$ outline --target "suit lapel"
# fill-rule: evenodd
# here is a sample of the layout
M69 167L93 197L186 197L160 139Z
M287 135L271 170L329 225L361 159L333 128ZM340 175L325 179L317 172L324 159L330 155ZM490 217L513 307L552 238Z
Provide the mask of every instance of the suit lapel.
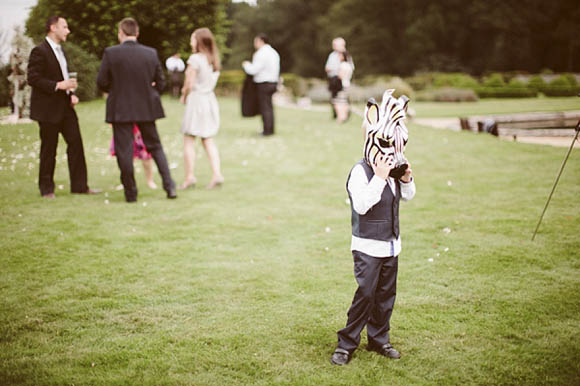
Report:
M45 39L43 42L43 46L47 57L50 62L49 64L53 71L57 74L60 79L60 80L64 80L64 78L62 74L62 70L60 66L60 64L52 48L49 43Z

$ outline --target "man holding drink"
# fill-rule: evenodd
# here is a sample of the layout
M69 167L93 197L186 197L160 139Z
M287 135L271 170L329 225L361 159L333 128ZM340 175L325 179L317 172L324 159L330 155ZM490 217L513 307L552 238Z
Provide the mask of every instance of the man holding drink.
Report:
M51 199L55 198L54 189L54 172L59 133L62 134L67 144L67 153L71 193L92 194L99 192L89 189L87 182L87 170L82 139L74 106L80 101L73 91L77 88L76 73L69 73L66 56L61 46L70 32L66 20L58 16L48 17L46 24L47 37L31 51L28 68L28 83L32 87L31 104L31 119L38 121L41 141L39 176L39 187L42 197Z

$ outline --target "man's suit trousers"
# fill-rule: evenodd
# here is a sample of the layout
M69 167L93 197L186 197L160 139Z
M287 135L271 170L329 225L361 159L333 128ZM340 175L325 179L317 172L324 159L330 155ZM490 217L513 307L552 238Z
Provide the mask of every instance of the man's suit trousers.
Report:
M116 156L118 165L121 172L121 181L124 187L125 197L127 201L135 201L137 198L137 188L134 175L133 160L133 143L134 139L133 130L134 122L118 122L113 124L113 132ZM166 192L175 187L174 182L171 177L168 164L156 127L155 122L136 122L148 152L152 155L162 179L164 188Z
M62 120L56 123L43 122L39 122L41 144L40 155L39 180L39 187L41 195L54 193L54 173L56 162L56 158L59 133L61 133L67 145L67 157L70 181L70 188L72 193L84 193L88 191L87 178L87 169L82 139L79 127L78 120L75 110L71 107L67 106L65 109Z

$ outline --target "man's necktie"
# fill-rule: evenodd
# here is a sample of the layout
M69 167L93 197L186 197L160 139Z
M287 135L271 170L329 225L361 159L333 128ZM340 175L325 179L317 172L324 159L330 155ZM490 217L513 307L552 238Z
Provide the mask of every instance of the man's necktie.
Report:
M68 69L66 59L62 50L61 46L56 46L57 58L58 61L60 65L61 71L63 75L64 80L70 79L69 78Z

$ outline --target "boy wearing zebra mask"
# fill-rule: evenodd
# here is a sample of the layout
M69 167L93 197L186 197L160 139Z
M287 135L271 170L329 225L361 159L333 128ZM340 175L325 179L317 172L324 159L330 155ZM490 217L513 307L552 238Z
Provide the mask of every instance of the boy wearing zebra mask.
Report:
M358 284L348 315L346 326L338 332L338 346L330 359L334 365L343 365L348 363L360 342L360 334L366 325L368 341L367 350L376 352L388 358L399 359L401 354L390 344L390 319L395 301L398 264L398 256L401 251L401 240L399 230L399 200L409 201L415 194L415 186L410 166L403 153L408 137L408 132L404 122L409 98L402 96L397 99L392 96L393 90L386 90L380 107L372 98L367 104L363 120L365 132L364 158L354 165L347 180L347 190L351 204L352 218L352 230L351 249L353 257L355 278Z

